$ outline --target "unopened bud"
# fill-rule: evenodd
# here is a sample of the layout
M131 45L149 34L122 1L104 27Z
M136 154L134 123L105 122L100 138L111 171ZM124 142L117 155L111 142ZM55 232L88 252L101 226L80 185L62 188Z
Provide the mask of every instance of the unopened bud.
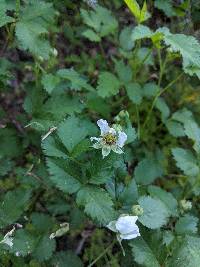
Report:
M133 205L132 208L132 213L137 216L141 216L142 215L144 211L142 207L139 205Z
M192 205L191 201L188 201L184 199L183 198L180 202L180 204L181 208L185 211L191 210L192 209Z

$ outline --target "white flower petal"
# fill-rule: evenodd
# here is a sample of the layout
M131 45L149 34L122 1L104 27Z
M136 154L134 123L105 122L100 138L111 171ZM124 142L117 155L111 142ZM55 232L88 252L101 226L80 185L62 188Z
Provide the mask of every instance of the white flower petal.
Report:
M117 144L119 147L123 147L127 139L127 137L126 133L119 131L118 136Z
M90 137L90 140L92 141L96 140L94 141L100 141L102 139L100 138L94 137Z
M106 227L112 231L115 232L117 232L116 225L116 220L112 221L106 226Z
M109 155L110 151L111 153L111 148L107 146L105 148L105 145L102 149L102 153L103 157L104 158Z
M107 121L102 119L101 119L97 121L97 125L98 125L101 131L101 135L105 134L109 132L110 128Z
M124 239L128 240L133 239L141 235L140 234L139 232L134 232L136 233L125 234L127 235L123 234L120 234L120 238L123 239Z
M116 228L120 233L121 234L126 234L124 235L131 233L136 232L134 231L139 231L139 229L137 225L135 224L136 220L137 222L138 216L134 216L126 215L127 216L123 216L119 217L116 223Z
M124 153L121 148L115 145L116 146L112 146L112 149L115 153L120 154Z
M114 128L110 128L109 131L109 133L113 134L111 135L116 135L116 130Z

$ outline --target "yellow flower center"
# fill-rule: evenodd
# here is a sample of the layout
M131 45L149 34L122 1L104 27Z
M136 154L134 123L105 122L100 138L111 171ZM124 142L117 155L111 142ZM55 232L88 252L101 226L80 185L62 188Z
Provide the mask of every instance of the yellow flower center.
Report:
M115 144L117 140L116 136L110 133L107 134L106 133L103 137L103 141L108 145L112 145Z

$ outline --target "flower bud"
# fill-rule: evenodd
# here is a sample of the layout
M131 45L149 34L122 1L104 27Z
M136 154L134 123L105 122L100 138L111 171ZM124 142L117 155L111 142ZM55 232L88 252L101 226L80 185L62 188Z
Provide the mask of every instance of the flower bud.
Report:
M188 201L184 199L183 198L180 202L180 205L183 210L183 211L187 211L192 209L192 205L191 201Z
M142 207L139 205L133 205L132 208L132 213L137 216L141 216L143 213L144 212Z

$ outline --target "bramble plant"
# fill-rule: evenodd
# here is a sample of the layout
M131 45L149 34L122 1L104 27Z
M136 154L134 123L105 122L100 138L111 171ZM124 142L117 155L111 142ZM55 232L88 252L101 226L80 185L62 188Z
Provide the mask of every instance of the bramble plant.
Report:
M200 67L200 45L198 41L200 16L200 1L185 0L177 1L165 0L146 1L127 0L99 1L85 0L81 1L31 0L0 0L0 102L0 177L1 198L0 209L0 266L5 267L67 267L103 267L130 267L134 266L155 267L200 267L200 246L199 225L200 203L200 94L199 89Z

